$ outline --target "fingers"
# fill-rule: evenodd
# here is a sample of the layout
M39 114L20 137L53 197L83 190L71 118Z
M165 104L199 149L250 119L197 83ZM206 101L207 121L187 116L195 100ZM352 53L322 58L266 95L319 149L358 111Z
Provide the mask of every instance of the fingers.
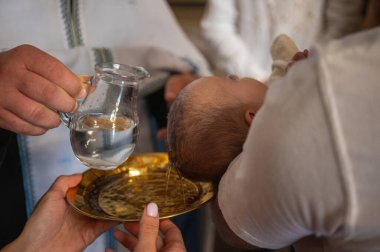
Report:
M116 221L97 220L90 218L90 220L86 221L87 223L92 222L96 223L92 229L92 233L90 237L88 239L92 241L88 243L88 244L92 242L94 240L99 236L108 230L120 224L120 222ZM81 214L77 212L76 212L76 214ZM83 214L82 217L84 217Z
M44 78L49 80L63 89L70 95L73 97L79 96L81 91L81 87L79 78L65 66L65 65L55 58L44 52L32 46L28 45L23 45L15 48L22 52L19 52L24 61L25 66L28 70L37 74Z
M96 87L91 85L91 76L87 75L80 75L78 76L81 82L82 88L82 90L80 96L76 98L85 98L85 96L91 94L96 88Z
M184 243L183 238L181 232L177 226L171 221L168 219L166 219L161 221L160 226L160 230L165 238L165 243L168 244L178 249L178 250L175 251L185 251Z
M1 128L14 132L21 134L33 135L34 136L40 135L44 134L47 130L46 128L43 128L35 126L21 119L12 113L6 110L0 108L0 128Z
M60 124L60 119L55 111L70 112L74 110L76 106L75 96L84 96L85 90L83 89L79 78L55 58L40 50L32 46L26 45L22 45L8 51L0 53L0 92L2 96L0 100L0 126L17 133L33 135L39 135L44 133L48 129L56 127Z
M158 217L158 206L154 203L150 203L144 210L140 223L125 223L124 225L128 230L129 234L119 230L115 230L114 235L116 239L128 249L135 252L156 251L164 248L168 251L186 251L182 236L180 231L174 223L169 220L162 220L161 223ZM159 234L160 230L162 234L162 238Z
M138 242L136 236L132 235L132 234L121 231L122 230L115 229L114 234L115 239L128 249L132 251L135 251L135 248Z
M90 81L91 77L92 76L86 75L79 75L78 78L79 78L81 83L88 83Z
M50 191L54 191L59 192L62 196L64 198L69 188L74 187L79 184L80 180L81 182L82 174L74 174L72 175L65 175L58 177L49 190Z
M124 223L124 226L128 231L130 233L136 237L137 237L140 229L140 223L138 222L128 222Z
M157 251L156 244L157 239L158 237L159 229L158 206L154 203L149 203L145 209L140 222L139 241L136 246L136 251L140 252L147 251Z
M193 81L198 78L198 77L192 74L179 74L171 77L167 82L165 88L164 98L166 102L170 105L174 100L180 91L187 85Z
M306 58L303 52L298 52L293 56L292 60L295 61L296 61Z
M165 90L164 98L167 103L170 104L174 101L178 93L174 91L169 89L170 90Z
M132 251L137 252L153 251L157 251L157 242L159 231L159 227L158 208L155 203L149 203L145 209L141 218L140 223L125 223L124 227L128 230L129 234L119 230L115 230L114 235L116 240L117 240L127 248Z
M12 99L8 99L1 102L3 109L7 110L26 122L27 122L35 126L47 129L57 127L60 123L60 119L57 113L56 113L42 104L35 101L31 99L23 94L19 92L15 91L16 92L12 92Z
M309 52L306 48L303 52L298 52L293 56L292 60L295 61L296 61L307 58L309 56Z
M17 88L22 93L33 100L41 103L48 107L57 111L64 112L70 112L74 110L76 106L76 102L74 98L67 93L64 89L52 82L32 72L27 72L24 76Z
M306 59L309 55L309 50L308 49L304 49L304 51L303 52L306 57Z
M286 68L286 71L288 71L291 66L296 62L306 58L308 58L309 54L309 52L306 48L303 52L298 52L294 55L292 59L288 64Z
M44 203L41 202L46 202L51 201L51 199L57 200L61 200L65 199L68 189L77 185L80 181L82 177L82 174L74 174L72 175L67 175L59 176L40 200L37 204L33 211L38 211L40 205ZM80 214L76 212L75 212L74 214Z

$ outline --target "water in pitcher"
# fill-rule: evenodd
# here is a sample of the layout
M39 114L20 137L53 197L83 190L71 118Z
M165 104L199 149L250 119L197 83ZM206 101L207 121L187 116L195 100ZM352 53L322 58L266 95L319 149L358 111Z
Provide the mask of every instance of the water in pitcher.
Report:
M125 161L133 151L135 146L137 135L137 123L129 118L125 117L100 114L89 114L79 119L74 127L71 131L71 141L74 152L79 160L84 164L92 168L107 169L113 169Z

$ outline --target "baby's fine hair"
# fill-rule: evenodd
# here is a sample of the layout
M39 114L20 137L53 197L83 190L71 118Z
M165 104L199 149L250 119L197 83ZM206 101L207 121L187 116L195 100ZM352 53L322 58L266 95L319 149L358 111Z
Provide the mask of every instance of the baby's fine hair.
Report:
M170 163L174 166L187 178L203 181L218 181L228 167L229 163L241 152L249 127L243 120L244 114L243 106L237 101L234 105L220 104L213 104L201 105L194 103L191 94L187 89L184 89L175 100L171 106L168 116L167 139Z

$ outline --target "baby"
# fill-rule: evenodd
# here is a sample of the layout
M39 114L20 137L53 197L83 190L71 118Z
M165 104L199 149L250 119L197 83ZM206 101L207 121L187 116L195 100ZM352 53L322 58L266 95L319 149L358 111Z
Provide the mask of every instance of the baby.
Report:
M225 78L217 77L207 77L196 80L183 89L172 104L168 115L167 140L170 161L186 178L204 181L219 181L229 164L242 150L252 120L264 101L267 85L254 79L246 78L241 79L236 76L229 76ZM307 50L301 53L291 39L285 35L280 35L272 44L271 52L273 60L272 74L267 84L284 75L287 69L293 61L307 57Z

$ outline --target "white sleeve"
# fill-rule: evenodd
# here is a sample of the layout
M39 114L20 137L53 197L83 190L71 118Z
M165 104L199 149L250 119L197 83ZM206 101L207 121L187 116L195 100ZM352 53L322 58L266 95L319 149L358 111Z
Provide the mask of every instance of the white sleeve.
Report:
M344 198L334 150L331 141L328 121L326 117L318 86L318 67L314 59L309 59L300 62L291 69L286 77L272 84L269 90L263 106L255 117L242 152L231 164L221 181L219 187L218 199L222 213L229 227L242 239L256 246L274 249L289 245L302 238L309 235L324 236L333 233L342 224Z
M239 9L235 0L209 0L206 10L201 22L201 29L203 37L208 43L209 49L216 54L214 61L228 74L234 74L248 76L254 76L259 79L266 77L266 71L262 70L262 67L256 64L252 59L250 51L247 46L246 43L239 34L236 23L239 15Z

